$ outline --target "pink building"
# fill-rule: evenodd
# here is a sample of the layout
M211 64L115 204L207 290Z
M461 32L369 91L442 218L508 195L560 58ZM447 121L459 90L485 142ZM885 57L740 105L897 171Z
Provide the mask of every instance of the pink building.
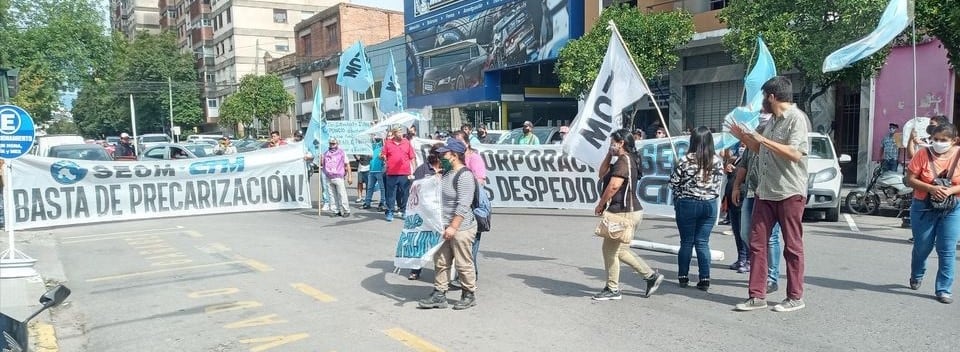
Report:
M934 39L916 45L917 61L917 101L914 101L913 80L913 51L911 46L894 47L888 58L886 63L880 71L875 81L874 112L872 127L872 160L880 160L882 156L881 140L888 132L889 123L897 123L902 128L907 121L914 117L914 107L916 103L918 115L929 117L939 115L946 115L952 119L954 110L953 104L956 84L955 75L949 64L946 51L939 40Z

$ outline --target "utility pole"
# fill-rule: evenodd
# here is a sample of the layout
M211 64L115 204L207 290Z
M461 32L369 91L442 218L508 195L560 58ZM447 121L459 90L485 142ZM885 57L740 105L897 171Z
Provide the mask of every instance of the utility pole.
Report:
M169 109L169 113L171 138L176 142L177 137L174 133L173 107L172 94L172 78L168 76L168 89Z
M130 107L131 121L133 137L133 144L135 155L139 155L137 133L136 121L135 108L133 94L129 94L130 103Z
M255 75L259 75L259 39L256 40L255 57Z

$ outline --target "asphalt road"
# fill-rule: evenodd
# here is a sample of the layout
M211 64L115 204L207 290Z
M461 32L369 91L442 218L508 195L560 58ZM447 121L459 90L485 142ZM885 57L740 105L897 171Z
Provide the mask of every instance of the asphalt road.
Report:
M624 267L621 279L625 297L620 301L596 302L588 298L604 285L600 240L591 235L597 219L581 210L496 210L493 233L485 234L481 246L478 306L465 311L416 309L416 301L429 293L434 272L425 269L422 281L410 281L394 272L392 257L401 222L385 223L379 214L357 210L351 218L317 217L316 210L251 213L112 223L22 233L28 253L40 253L40 268L63 265L62 279L73 291L68 304L52 312L62 351L603 351L652 350L773 351L954 351L960 319L960 304L944 305L932 299L936 257L932 255L923 289L914 292L906 288L910 256L909 231L897 227L900 219L864 216L837 223L808 223L806 227L806 309L789 314L767 310L744 313L732 311L733 305L746 298L746 276L726 269L735 256L733 237L719 234L726 226L717 227L710 246L726 253L727 260L714 263L710 293L676 285L676 255L636 251L668 278L652 298L641 298L645 283ZM677 245L678 236L673 219L646 219L637 238ZM767 297L771 305L785 297L783 289ZM447 298L459 299L459 291L451 291Z

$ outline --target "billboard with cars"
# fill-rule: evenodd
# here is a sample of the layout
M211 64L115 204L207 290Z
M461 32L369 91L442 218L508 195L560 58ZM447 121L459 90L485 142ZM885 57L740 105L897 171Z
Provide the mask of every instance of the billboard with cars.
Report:
M407 56L408 72L408 96L415 97L447 92L455 92L476 89L484 86L485 72L557 58L560 49L571 39L582 34L582 9L578 9L577 3L564 0L407 0L406 16Z

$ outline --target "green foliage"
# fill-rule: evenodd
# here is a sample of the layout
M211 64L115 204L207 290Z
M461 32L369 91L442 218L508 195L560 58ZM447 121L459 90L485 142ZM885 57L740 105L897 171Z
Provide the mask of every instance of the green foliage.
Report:
M48 134L56 135L54 134L80 134L78 127L73 121L63 119L51 122L49 126L46 130Z
M43 62L36 62L25 68L20 70L19 83L19 91L11 100L13 104L19 106L30 113L31 117L36 121L44 122L49 120L51 116L51 112L59 106L59 101L56 89L58 86L55 73Z
M834 1L812 0L755 0L751 1L733 1L717 15L731 30L723 39L724 44L738 62L746 64L752 61L758 35L762 35L778 67L778 73L796 70L803 78L800 94L806 98L803 107L809 111L811 101L825 92L827 88L836 83L858 85L863 78L870 77L883 65L890 50L886 48L846 69L836 72L822 73L823 60L832 52L864 36L875 29L888 0L856 0Z
M237 92L227 97L221 106L219 123L225 127L234 127L239 124L249 128L256 118L262 126L268 126L275 116L287 112L290 106L295 103L295 97L285 89L281 78L274 74L259 76L249 74L242 77Z
M647 80L675 67L680 58L679 48L690 41L694 32L694 25L690 14L680 11L653 13L642 12L637 8L623 3L604 9L600 17L590 31L580 38L569 42L560 52L556 71L560 80L560 90L562 94L581 97L588 94L599 72L610 38L611 30L607 27L610 20L614 21L641 73Z
M184 131L203 124L203 111L199 101L200 93L192 55L179 52L174 33L150 34L142 32L131 42L116 34L110 43L108 59L95 65L89 79L85 81L75 103L73 114L80 130L88 135L116 135L122 132L131 132L129 104L129 95L133 93L136 109L138 133L170 132L168 77L172 82L174 124L181 126Z
M950 0L916 0L916 19L918 30L939 38L947 50L951 65L956 69L960 69L960 1Z

